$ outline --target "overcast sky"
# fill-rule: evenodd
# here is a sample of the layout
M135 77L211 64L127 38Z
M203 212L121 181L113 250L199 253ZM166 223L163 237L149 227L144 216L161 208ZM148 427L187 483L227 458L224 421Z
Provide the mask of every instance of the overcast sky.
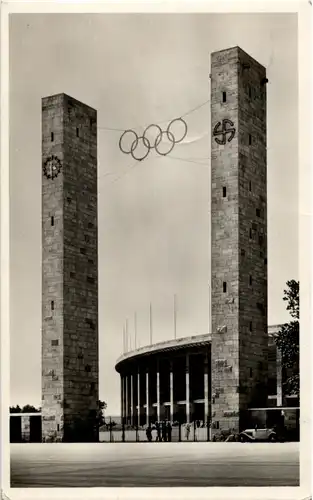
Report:
M120 414L120 385L114 366L123 349L123 323L128 317L130 335L134 332L134 313L137 312L137 344L144 345L149 342L149 302L153 309L153 342L173 338L173 294L177 295L177 337L208 333L208 306L210 202L210 102L189 113L210 98L210 52L238 45L268 69L268 227L269 325L290 320L282 298L285 281L298 278L298 121L297 19L295 15L267 14L164 14L12 15L10 25L10 184L11 237L11 404L41 405L41 97L64 92L98 110L99 242L99 324L100 346L100 398L108 402L108 414ZM143 161L137 164L117 147L121 132L106 130L110 128L125 129L156 123L166 126L169 121L184 114L189 129L184 142L175 146L169 157L159 157L153 152Z

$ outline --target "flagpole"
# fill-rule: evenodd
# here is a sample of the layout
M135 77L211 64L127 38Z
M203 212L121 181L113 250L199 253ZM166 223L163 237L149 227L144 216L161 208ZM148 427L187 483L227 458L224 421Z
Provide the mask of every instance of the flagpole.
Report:
M123 325L123 354L125 354L125 325Z
M212 312L211 295L211 286L209 283L209 295L208 293L209 299L209 332L207 333L212 333Z
M177 318L176 301L176 294L174 294L174 339L176 339L177 335Z
M150 302L150 345L152 345L152 306Z
M134 318L134 336L135 336L134 340L135 344L135 350L137 347L137 316L135 311Z
M129 352L129 344L128 329L128 319L126 319L126 352Z

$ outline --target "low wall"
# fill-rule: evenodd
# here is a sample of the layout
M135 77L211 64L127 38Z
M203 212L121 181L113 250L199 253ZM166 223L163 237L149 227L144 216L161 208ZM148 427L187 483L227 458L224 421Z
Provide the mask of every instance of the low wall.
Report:
M192 425L189 434L187 437L186 427L181 425L181 429L179 432L179 427L173 427L171 435L171 441L176 442L180 440L183 441L208 441L208 430L206 427L193 429L195 428ZM124 431L124 442L148 442L145 429L140 429L137 431L134 429L128 429ZM112 431L99 431L99 442L123 442L123 434L122 430L116 430L112 429ZM156 441L157 436L156 431L152 430L152 441Z
M41 442L41 414L32 414L21 413L17 414L10 414L10 442Z

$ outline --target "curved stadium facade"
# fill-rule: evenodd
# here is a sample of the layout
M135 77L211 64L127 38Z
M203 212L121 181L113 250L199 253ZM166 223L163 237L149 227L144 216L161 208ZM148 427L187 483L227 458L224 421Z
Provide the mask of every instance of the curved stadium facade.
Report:
M123 355L117 362L116 367L121 379L121 414L125 432L116 428L114 432L114 440L145 440L145 434L139 438L139 430L157 421L166 420L183 424L187 422L202 422L201 427L210 427L210 431L205 431L196 439L208 441L213 433L222 428L212 409L212 402L217 395L212 393L211 375L212 369L211 335L205 334L163 342L141 348ZM284 394L283 385L286 374L282 368L280 354L275 345L274 337L279 328L279 324L268 328L268 387L267 407L249 407L248 412L249 425L270 426L282 424L281 417L282 409L284 414L283 424L292 439L299 439L299 399ZM11 413L10 418L10 442L28 441L33 442L41 442L42 417L41 413ZM110 433L100 432L100 440L111 441L112 437ZM131 430L137 429L136 438ZM172 440L180 439L176 434Z
M123 420L130 425L144 425L158 421L165 420L183 422L191 422L198 420L211 423L213 428L219 428L219 424L211 410L211 401L219 397L211 391L211 334L205 334L162 342L140 348L125 354L119 358L116 364L116 371L120 374L121 384L121 409ZM268 327L268 404L269 408L273 407L292 406L299 403L284 396L282 388L285 375L282 370L280 354L274 341L275 333L279 330L279 325ZM248 408L252 411L260 408Z

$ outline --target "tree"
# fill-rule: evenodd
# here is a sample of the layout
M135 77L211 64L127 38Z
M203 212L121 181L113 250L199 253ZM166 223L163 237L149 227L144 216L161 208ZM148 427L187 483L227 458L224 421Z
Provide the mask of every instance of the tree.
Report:
M97 411L97 417L98 427L101 427L105 422L104 411L105 411L107 407L107 403L103 401L99 400L97 403L98 406Z
M284 291L284 295L283 300L287 302L287 309L294 320L283 325L282 326L275 339L276 344L282 355L282 368L285 369L287 376L284 386L286 393L291 395L292 394L299 395L299 384L300 380L299 371L299 281L291 280L286 283L287 287Z
M22 410L21 409L19 406L19 405L11 407L10 408L10 413L21 413Z
M97 403L96 408L91 409L89 412L89 417L93 420L94 424L98 429L105 424L104 411L107 407L107 404L103 401L98 400Z
M18 405L15 407L10 407L10 413L37 413L41 411L41 408L37 408L31 405L28 405L28 404L24 406L21 409L19 405Z
M31 405L28 404L26 405L22 408L22 413L36 413L40 412L40 409L38 409L35 407Z
M299 320L299 281L291 280L286 283L288 288L284 291L284 295L283 300L288 302L287 309L289 312L290 310L290 315L297 320Z

